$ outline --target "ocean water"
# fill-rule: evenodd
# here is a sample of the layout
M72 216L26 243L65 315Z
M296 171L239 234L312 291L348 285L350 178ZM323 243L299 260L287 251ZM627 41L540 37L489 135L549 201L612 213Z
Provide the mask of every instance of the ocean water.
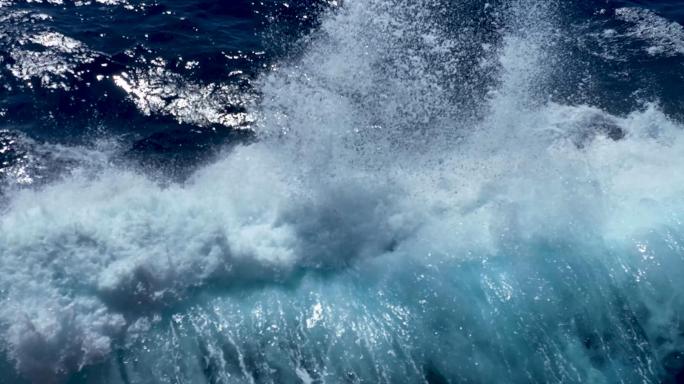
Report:
M295 1L121 0L0 0L0 383L684 383L684 45L684 6L680 1L544 0L306 0Z

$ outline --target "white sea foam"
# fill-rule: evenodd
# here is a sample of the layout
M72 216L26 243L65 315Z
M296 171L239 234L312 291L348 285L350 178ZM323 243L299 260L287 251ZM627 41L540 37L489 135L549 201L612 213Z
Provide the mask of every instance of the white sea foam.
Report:
M668 20L649 10L638 8L625 7L615 10L616 15L619 19L633 24L633 27L629 29L627 35L631 37L643 40L649 44L646 50L651 55L676 56L684 54L684 27L677 22Z

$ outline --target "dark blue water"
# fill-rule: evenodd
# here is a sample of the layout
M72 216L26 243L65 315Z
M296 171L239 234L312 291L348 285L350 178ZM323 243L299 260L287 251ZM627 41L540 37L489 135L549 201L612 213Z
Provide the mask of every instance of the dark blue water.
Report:
M0 0L0 303L0 383L245 383L402 382L674 383L684 381L684 239L684 178L679 174L684 161L684 8L680 1L390 0L209 1L61 0Z
M282 2L232 1L228 4L213 2L128 3L124 1L101 2L6 2L3 6L2 45L0 56L4 65L0 74L3 84L0 106L3 115L2 130L18 131L35 140L67 144L87 144L103 135L121 140L122 150L128 148L137 161L154 160L155 167L171 161L170 172L195 158L206 157L212 148L235 138L230 129L245 123L224 122L198 115L192 110L213 102L204 100L182 113L170 103L184 97L180 92L191 84L201 87L231 85L250 95L227 101L217 90L207 90L220 105L210 107L215 114L227 116L243 112L252 95L251 81L271 65L296 50L297 40L317 27L318 17L328 6L324 1L306 0L285 7ZM648 39L622 39L614 49L624 56L616 60L604 60L599 41L572 41L577 33L586 35L604 28L628 28L625 23L612 17L615 9L630 7L650 10L668 20L681 23L684 11L675 1L598 1L563 5L568 15L562 24L580 31L568 33L565 49L579 51L572 54L570 73L559 73L557 97L578 102L590 101L615 112L626 112L634 108L636 98L624 96L644 91L643 98L664 95L660 101L669 113L680 117L684 107L678 93L682 79L679 55L641 55L640 45L649 44ZM113 81L113 77L123 73L150 71L150 62L156 59L158 63L151 66L168 71L152 85L173 87L159 106L135 105L128 93ZM36 33L55 33L76 41L83 46L74 52L55 52L25 40ZM577 84L587 77L592 77L591 90L577 90ZM454 17L482 17L471 11ZM198 133L186 138L188 130ZM482 5L474 1L473 9Z

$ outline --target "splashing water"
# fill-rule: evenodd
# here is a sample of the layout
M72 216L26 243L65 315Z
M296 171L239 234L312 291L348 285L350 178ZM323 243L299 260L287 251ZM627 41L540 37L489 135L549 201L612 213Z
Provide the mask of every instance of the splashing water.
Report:
M257 143L236 147L183 183L162 186L132 170L102 165L96 177L83 169L39 189L14 191L0 219L0 333L7 367L0 366L4 377L32 382L136 383L509 382L517 383L658 382L677 379L684 372L683 303L684 231L681 214L684 203L684 137L681 124L664 114L655 102L620 117L588 105L565 105L552 101L552 72L563 57L557 50L558 3L527 0L498 4L449 6L433 1L349 1L325 16L319 30L305 39L305 49L260 78L261 101L254 111ZM455 23L452 13L476 14Z

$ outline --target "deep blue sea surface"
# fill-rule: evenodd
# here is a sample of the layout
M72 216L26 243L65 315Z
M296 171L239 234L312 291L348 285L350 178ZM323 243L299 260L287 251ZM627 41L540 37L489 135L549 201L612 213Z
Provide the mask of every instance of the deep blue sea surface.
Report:
M684 3L679 0L292 0L288 1L208 0L0 0L0 383L28 383L684 383Z

